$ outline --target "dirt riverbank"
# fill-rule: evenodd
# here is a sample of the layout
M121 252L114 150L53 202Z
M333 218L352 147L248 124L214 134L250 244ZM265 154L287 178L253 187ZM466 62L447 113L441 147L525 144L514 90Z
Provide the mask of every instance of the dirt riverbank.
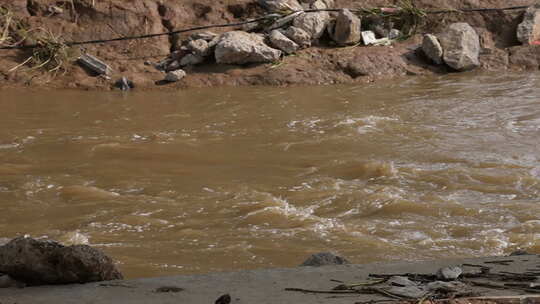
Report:
M124 76L133 81L138 88L160 88L259 85L308 85L370 82L380 79L413 75L443 74L451 72L448 67L432 65L419 50L423 33L438 33L450 22L464 21L473 26L480 36L482 52L480 56L481 70L495 71L516 70L538 70L540 63L540 46L523 46L516 39L516 27L522 21L523 10L428 15L416 35L405 41L395 43L391 46L365 46L337 48L321 45L301 50L295 56L286 56L280 64L220 65L211 62L187 68L187 76L178 83L158 85L165 75L150 65L165 58L180 40L185 39L190 33L172 37L163 36L155 38L86 45L84 50L106 61L114 70L110 80L95 76L71 61L64 64L65 70L60 72L53 78L51 74L32 69L26 65L13 70L31 55L32 50L0 50L0 87L23 86L58 88L110 89L115 81ZM27 29L44 31L65 41L102 39L160 32L203 25L237 22L263 15L265 11L254 0L183 0L167 1L151 0L63 1L41 0L0 0L0 6L14 14L12 19L22 22ZM510 3L505 0L416 0L416 6L423 9L494 8L508 7ZM335 7L342 8L377 7L395 5L399 1L379 0L358 1L346 0L336 0ZM530 5L533 0L515 0L510 5ZM70 53L74 56L81 51L80 47L73 47ZM52 6L61 8L60 12L51 10ZM233 29L214 29L218 33Z
M85 284L0 289L0 303L5 304L14 304L91 303L100 304L113 303L117 304L128 303L214 303L217 298L225 294L230 294L233 303L258 303L262 304L287 303L329 303L336 304L369 303L366 301L378 301L392 303L403 303L379 294L356 293L352 294L341 294L329 292L313 293L285 289L294 288L321 291L328 291L340 284L337 280L346 283L356 283L367 282L369 274L402 274L406 273L433 274L441 267L462 265L464 273L478 273L479 267L488 267L491 275L504 274L529 273L540 265L540 257L536 255L521 255L521 256L432 261L411 263L405 262L313 267L302 267L286 269L273 269L199 275L153 278ZM469 278L464 281L474 281L469 294L486 297L523 295L533 293L509 288L492 288L498 284L488 279L479 280ZM514 298L513 303L538 303L538 297L525 299ZM477 303L472 300L463 303ZM498 303L488 301L480 303Z

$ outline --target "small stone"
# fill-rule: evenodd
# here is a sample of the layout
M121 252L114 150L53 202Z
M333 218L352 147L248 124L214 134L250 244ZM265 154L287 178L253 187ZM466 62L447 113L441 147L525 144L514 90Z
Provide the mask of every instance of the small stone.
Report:
M334 1L335 0L310 0L306 2L308 2L311 9L326 9L333 8L335 4Z
M177 82L179 81L187 75L185 71L181 69L179 69L177 70L168 72L165 77L165 81L172 82Z
M264 8L270 11L286 11L291 10L293 11L302 10L303 8L298 2L297 0L258 0L259 4Z
M307 32L300 28L292 26L293 27L289 27L286 31L282 32L286 37L290 39L296 43L301 47L299 48L307 48L311 46L311 36Z
M401 31L397 29L393 29L389 31L388 38L392 40L400 38L402 35Z
M327 9L328 7L326 3L325 2L321 0L317 0L311 4L311 8L314 9Z
M199 64L203 62L204 62L204 57L198 55L192 54L187 54L187 55L183 57L180 61L180 66L190 66Z
M116 87L123 91L128 91L133 88L134 88L134 83L126 77L124 75L122 78L118 80L115 84Z
M65 11L62 8L54 5L50 5L48 9L51 14L61 14Z
M447 267L444 267L439 269L436 274L437 278L441 280L454 280L458 278L462 273L462 268L461 268L457 266L451 266Z
M389 36L389 31L384 25L380 24L374 24L370 26L369 29L370 30L374 32L376 37L380 37L380 38Z
M371 45L376 43L377 41L375 34L373 31L362 31L361 34L364 45Z
M473 69L480 66L479 58L480 48L479 36L473 28L468 23L453 23L446 29L444 33L438 37L444 52L443 59L446 64L457 71L464 71Z
M174 60L167 62L165 68L162 70L167 71L171 71L179 69L181 67L180 62L179 60Z
M427 34L423 36L422 50L424 53L430 60L439 65L443 63L443 50L441 45L437 37L431 34Z
M328 265L337 265L350 264L350 262L346 259L329 252L320 252L322 253L317 253L312 255L301 264L300 266L312 266L316 267Z
M156 288L154 292L159 293L177 293L183 291L184 291L184 289L180 287L172 286L161 286L163 287Z
M219 35L215 33L210 31L204 31L202 32L198 32L191 35L190 35L189 39L192 40L197 40L202 39L208 42L212 40Z
M209 45L207 41L203 39L198 39L196 40L191 40L187 45L188 50L190 51L194 54L201 57L204 57L209 55L210 51Z
M346 45L355 44L359 42L361 38L361 19L347 9L342 9L339 13L333 26L333 31L332 38L337 44L342 46Z
M288 54L290 54L294 53L299 49L299 45L295 43L295 42L288 38L278 30L273 30L269 35L269 39L272 45L277 48Z
M225 294L221 296L215 301L215 304L230 304L232 299L231 300L231 296L229 294Z
M540 40L540 3L532 6L528 8L525 12L522 23L519 24L517 28L517 37L520 42L524 44L531 44L532 42Z

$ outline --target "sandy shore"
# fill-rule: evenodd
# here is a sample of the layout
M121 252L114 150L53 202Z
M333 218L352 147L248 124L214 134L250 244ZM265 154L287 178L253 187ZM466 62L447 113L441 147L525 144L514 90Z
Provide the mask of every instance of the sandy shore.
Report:
M381 274L418 273L434 273L441 267L454 265L471 264L487 266L491 268L491 272L499 272L503 271L517 273L534 270L540 270L540 256L536 255L519 256L413 262L375 263L376 264L315 267L303 267L287 269L271 269L209 274L138 279L79 285L55 286L47 286L17 289L0 289L0 304L26 304L113 303L118 304L155 303L160 304L171 303L214 303L217 298L224 294L231 294L232 303L256 303L260 304L293 303L299 304L326 303L336 304L388 299L377 295L348 295L337 297L331 294L316 294L285 290L285 288L296 288L320 290L329 290L339 284L330 280L336 280L352 283L365 281L370 273ZM475 287L475 291L487 296L512 296L523 294L514 290L500 290ZM178 292L155 292L161 287L177 287L183 290ZM479 271L476 267L463 266L465 272ZM507 266L489 262L511 260Z

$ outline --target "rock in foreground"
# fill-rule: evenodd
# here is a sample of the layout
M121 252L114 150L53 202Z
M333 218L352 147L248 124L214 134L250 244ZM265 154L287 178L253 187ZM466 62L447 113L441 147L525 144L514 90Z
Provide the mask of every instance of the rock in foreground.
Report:
M452 23L439 38L441 44L444 51L443 59L446 64L455 70L462 71L470 70L480 65L479 59L480 47L479 37L475 30L467 23Z
M0 272L7 274L12 278L30 285L83 283L110 280L122 279L123 277L114 264L112 260L101 251L86 245L65 246L53 241L43 241L30 238L19 237L14 239L0 248Z
M264 38L260 35L239 31L231 31L222 35L216 47L215 54L216 63L235 64L260 63L265 63L277 61L281 57L282 53L281 51L270 47L264 43Z

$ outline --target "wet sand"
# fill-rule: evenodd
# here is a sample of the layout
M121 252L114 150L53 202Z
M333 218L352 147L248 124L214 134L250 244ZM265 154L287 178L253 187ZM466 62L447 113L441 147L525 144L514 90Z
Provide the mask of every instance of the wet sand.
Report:
M310 304L317 303L348 304L365 301L389 299L376 295L341 295L305 293L285 290L285 288L297 288L319 290L329 290L338 285L333 279L351 283L366 281L370 273L383 274L418 273L434 273L441 267L465 264L476 264L490 267L492 272L506 271L516 273L540 269L540 255L523 255L523 256L478 258L474 259L442 260L419 262L410 262L378 263L362 265L329 266L319 267L303 267L284 269L271 269L197 275L150 278L66 286L47 286L18 289L0 289L0 304L51 304L90 303L101 304L110 303L121 304L154 303L158 304L173 303L193 304L212 303L223 294L231 294L232 303L247 303L270 304L283 303ZM480 292L484 296L516 296L521 294L513 290L496 290L475 287L474 291ZM184 289L179 292L155 292L159 287L176 287ZM507 266L489 262L502 260L512 260ZM464 272L478 271L477 268L464 266Z

